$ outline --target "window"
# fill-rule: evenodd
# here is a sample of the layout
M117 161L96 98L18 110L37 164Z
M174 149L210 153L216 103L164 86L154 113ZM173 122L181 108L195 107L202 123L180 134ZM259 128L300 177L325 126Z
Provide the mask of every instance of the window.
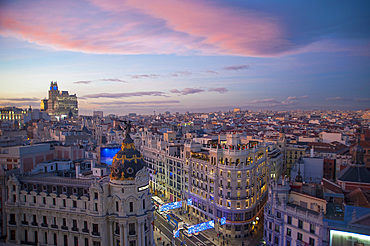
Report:
M93 232L98 233L99 229L98 228L98 224L93 224Z
M63 207L66 207L66 199L63 199Z
M133 202L130 202L129 204L129 208L130 210L128 211L133 212Z
M94 194L94 199L98 199L98 193L96 191Z
M290 241L286 241L286 246L291 246L291 242Z
M279 245L279 238L275 236L274 239L274 243L278 245Z
M94 203L94 210L97 211L98 211L98 204L96 203Z
M78 237L75 236L74 239L74 246L78 246Z
M303 229L303 221L299 220L298 221L298 228Z
M53 235L54 246L55 245L57 245L57 236L55 232Z
M74 219L72 220L73 224L73 228L77 228L77 220Z
M143 200L143 209L145 209L145 200Z
M36 223L37 223L37 219L36 215L33 215L33 222Z
M119 204L117 200L115 204L116 204L116 210L118 213L119 209Z
M88 229L88 226L87 221L84 221L84 229Z
M63 226L66 226L66 218L63 218Z
M277 218L281 218L281 213L279 212L277 212Z
M275 232L280 232L280 226L276 224L275 225Z
M56 203L56 198L53 198L53 204L55 207Z
M45 216L43 216L43 223L46 224L47 224L47 217Z
M73 200L73 208L77 208L77 201L75 200Z
M87 243L89 242L87 237L86 239L85 237L84 242L85 240L85 246L86 246L90 245ZM119 245L118 243L117 245Z
M33 196L33 203L36 203L36 196Z
M135 235L136 234L135 229L135 223L129 223L129 235Z
M315 225L314 224L310 224L310 232L311 234L315 234Z
M16 231L14 230L10 230L10 240L13 240L13 242L16 238Z
M288 228L287 229L286 235L290 237L291 237L291 230L292 229Z
M298 232L297 233L297 239L298 241L302 241L302 234Z
M293 217L289 216L287 218L287 224L290 224L291 226L292 222L292 218Z
M269 222L269 229L272 229L272 222Z
M315 244L315 239L314 239L310 237L309 240L309 246L314 246Z

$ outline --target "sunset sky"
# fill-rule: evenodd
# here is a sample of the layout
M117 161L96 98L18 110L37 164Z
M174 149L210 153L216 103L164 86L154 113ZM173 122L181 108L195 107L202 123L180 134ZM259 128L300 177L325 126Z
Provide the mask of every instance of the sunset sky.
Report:
M345 109L364 109L370 106L370 0L342 1L303 1L188 0L65 0L61 1L45 0L1 0L0 5L0 107L9 106L40 108L40 99L47 98L50 81L57 81L60 90L65 90L78 96L80 114L89 115L95 110L122 115L132 112L147 114L165 112L206 112L232 109L237 106L244 110Z

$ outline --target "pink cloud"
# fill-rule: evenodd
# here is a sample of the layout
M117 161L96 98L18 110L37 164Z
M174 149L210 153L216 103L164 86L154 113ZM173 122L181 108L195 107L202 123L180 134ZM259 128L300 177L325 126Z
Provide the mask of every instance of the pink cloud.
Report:
M68 1L59 2L39 0L30 2L20 2L0 9L0 36L13 37L56 49L102 54L212 54L252 56L275 56L290 48L289 42L284 39L284 32L277 19L249 11L222 7L210 2L199 0L170 0L147 1L141 0L127 0L123 2L114 0Z

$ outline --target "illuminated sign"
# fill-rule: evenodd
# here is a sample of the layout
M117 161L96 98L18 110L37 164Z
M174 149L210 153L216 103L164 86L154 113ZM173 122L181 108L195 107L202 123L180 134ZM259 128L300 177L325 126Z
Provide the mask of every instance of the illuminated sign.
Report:
M214 220L212 220L210 221L194 225L188 228L188 234L192 234L209 229L214 228Z
M187 199L187 205L192 205L192 199L190 198L191 199Z
M222 225L226 224L226 217L222 217L220 221L220 225Z
M179 237L180 233L179 235L179 228L178 230L174 230L173 233L173 237L175 238Z
M138 187L138 190L139 192L145 190L149 188L149 184L141 187Z
M368 235L360 234L349 232L342 231L330 230L330 246L340 245L345 246L351 246L355 245L356 246L360 246L369 245L370 243L370 236Z
M174 209L179 208L183 207L182 206L182 201L178 201L176 202L165 204L163 204L159 209L160 212Z

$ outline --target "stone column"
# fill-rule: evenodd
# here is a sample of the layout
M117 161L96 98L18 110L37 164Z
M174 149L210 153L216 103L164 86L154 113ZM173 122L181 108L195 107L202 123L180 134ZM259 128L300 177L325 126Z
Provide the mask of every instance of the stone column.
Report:
M149 223L149 230L148 241L149 245L154 245L154 238L153 229L153 225L151 223L153 222L153 218L151 217L150 216Z
M109 245L115 246L115 232L114 225L114 221L111 221L110 224L110 232L108 238L110 244Z
M145 232L144 223L146 222L141 222L141 227L140 225L141 229L141 237L142 245L144 246L145 242Z
M125 236L124 233L124 225L119 225L120 231L120 246L125 246L128 244L124 244L124 236L128 237L127 236L125 231Z
M138 242L138 246L142 246L142 233L143 235L142 228L142 222L140 221L138 221L137 226L138 229L137 234Z
M128 236L129 238L128 231L128 226L127 221L124 225L124 237L125 235L124 240L124 246L128 246L129 245L128 242Z

